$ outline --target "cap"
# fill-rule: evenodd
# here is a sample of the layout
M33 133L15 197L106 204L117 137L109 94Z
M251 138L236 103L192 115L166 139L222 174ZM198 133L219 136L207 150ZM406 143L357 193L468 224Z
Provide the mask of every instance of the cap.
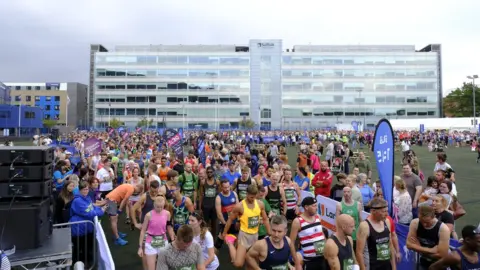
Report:
M234 161L230 161L229 160L228 165L235 165L235 162Z
M480 232L479 228L472 225L466 225L462 230L462 238L464 239L473 237L477 234L480 234Z
M317 203L317 200L315 198L311 197L307 197L303 199L302 202L302 207L303 207L315 204Z
M73 154L69 151L65 151L65 155L71 155Z

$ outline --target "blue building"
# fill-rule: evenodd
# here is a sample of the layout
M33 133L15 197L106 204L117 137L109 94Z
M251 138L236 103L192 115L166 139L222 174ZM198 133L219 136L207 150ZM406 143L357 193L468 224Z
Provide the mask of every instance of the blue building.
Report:
M4 104L0 104L0 129L9 129L8 134L13 135L18 128L20 128L20 135L29 135L34 134L36 130L43 127L43 113L41 108L37 107L31 107L22 105L21 107L12 105ZM4 132L0 134L5 134Z

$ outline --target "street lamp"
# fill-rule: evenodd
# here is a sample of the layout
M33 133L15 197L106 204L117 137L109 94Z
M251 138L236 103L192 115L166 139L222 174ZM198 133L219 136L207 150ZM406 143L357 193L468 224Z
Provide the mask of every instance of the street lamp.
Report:
M467 76L467 78L472 80L472 84L473 100L473 124L475 128L477 127L476 118L476 106L475 89L475 79L477 79L480 77L477 75L470 75L472 76Z

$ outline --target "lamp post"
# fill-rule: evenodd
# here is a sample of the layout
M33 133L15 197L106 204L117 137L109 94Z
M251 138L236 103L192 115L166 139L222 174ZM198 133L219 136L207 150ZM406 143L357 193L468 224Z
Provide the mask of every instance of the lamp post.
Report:
M477 128L476 117L476 105L475 90L476 86L475 83L475 79L477 79L480 77L477 75L470 75L472 76L467 76L467 78L472 80L472 84L473 100L473 124L475 128Z

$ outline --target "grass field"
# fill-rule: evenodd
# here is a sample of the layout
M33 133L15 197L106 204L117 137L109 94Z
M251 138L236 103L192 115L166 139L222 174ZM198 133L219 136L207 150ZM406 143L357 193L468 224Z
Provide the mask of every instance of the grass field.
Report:
M480 207L480 199L477 194L480 191L475 183L479 181L480 169L480 164L475 163L476 153L472 152L467 148L448 148L446 151L448 158L448 163L456 170L457 188L460 200L467 212L465 216L458 220L455 227L458 233L467 224L477 225L480 220L477 207ZM122 247L113 245L113 242L108 221L104 219L103 224L117 269L142 270L141 262L137 255L139 231L130 232L124 223L124 217L119 222L119 227L122 232L128 233L126 240L130 241L128 245ZM432 174L433 168L436 161L436 154L428 152L427 148L414 147L413 149L418 155L420 162L420 167L426 177ZM220 269L225 270L234 269L231 265L227 249L225 247L219 252ZM295 165L297 150L292 147L287 150L291 167ZM401 173L401 167L400 163L401 157L401 152L396 152L395 158L396 162L395 169L396 174ZM376 170L374 170L373 180L377 178ZM372 157L372 152L366 154ZM375 162L372 162L372 166L375 167Z

